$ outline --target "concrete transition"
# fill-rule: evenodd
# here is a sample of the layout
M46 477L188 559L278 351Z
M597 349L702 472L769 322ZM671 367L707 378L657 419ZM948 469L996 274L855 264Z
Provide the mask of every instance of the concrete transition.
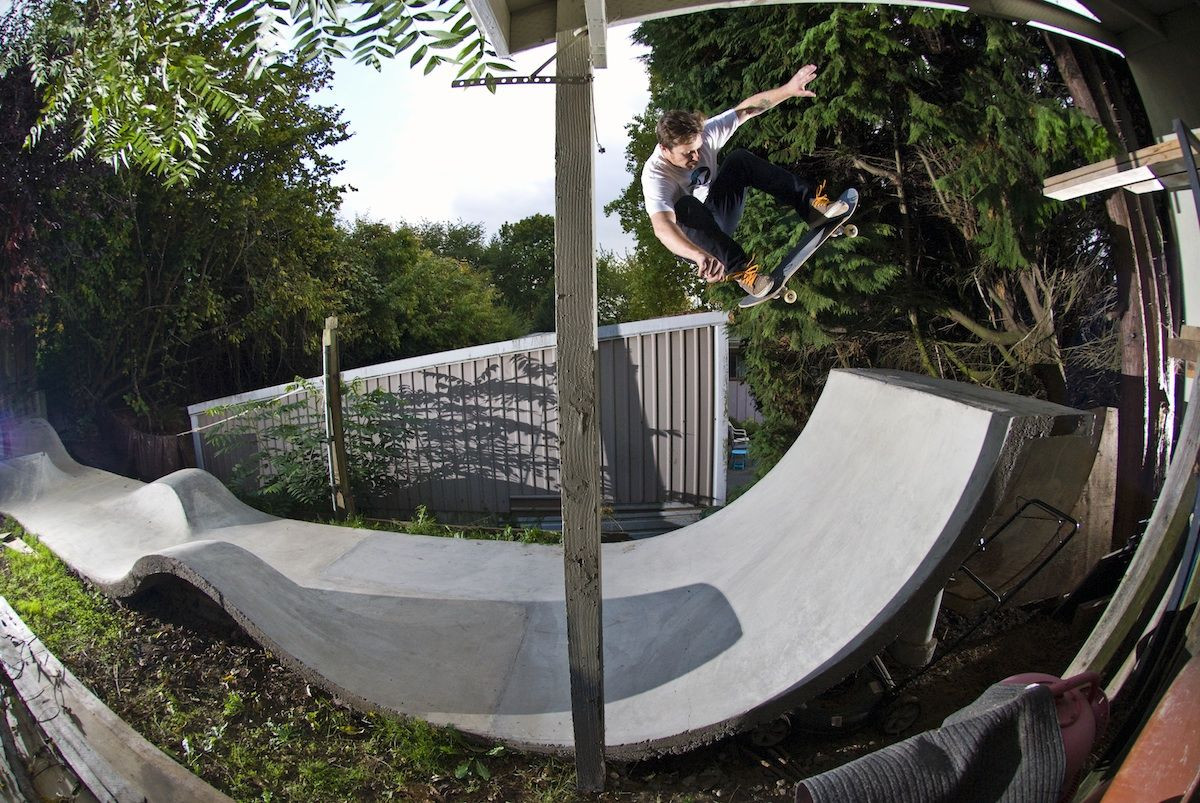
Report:
M1055 460L1090 464L1096 442L1091 414L1030 399L895 371L834 371L807 427L779 465L738 500L700 522L656 538L603 546L605 688L608 755L632 758L685 749L767 720L816 696L863 665L921 618L1002 505L1039 443L1060 439ZM210 474L190 468L146 484L75 464L45 421L25 421L0 431L0 508L42 538L64 561L112 596L127 597L154 583L186 581L213 599L275 653L346 702L441 723L530 750L571 751L572 737L561 548L371 532L273 518L239 503ZM1080 483L1047 483L1044 501L1069 510Z

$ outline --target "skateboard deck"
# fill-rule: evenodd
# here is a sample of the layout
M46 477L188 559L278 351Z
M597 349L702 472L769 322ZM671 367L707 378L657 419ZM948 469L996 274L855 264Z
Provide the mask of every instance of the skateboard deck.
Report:
M739 307L747 308L770 301L783 295L788 303L795 303L795 292L787 288L787 282L830 237L842 235L857 236L856 226L846 224L857 208L859 197L856 189L848 188L838 197L849 205L848 211L842 215L814 226L788 254L771 274L774 285L772 292L762 297L746 296L739 303Z

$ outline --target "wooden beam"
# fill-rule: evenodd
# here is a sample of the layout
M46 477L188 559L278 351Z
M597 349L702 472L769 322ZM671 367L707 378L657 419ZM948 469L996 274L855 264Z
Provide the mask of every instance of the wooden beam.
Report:
M591 66L595 69L602 69L607 67L607 30L608 22L606 0L584 0L584 4L590 47Z
M1200 460L1200 384L1194 384L1167 473L1142 540L1124 576L1101 618L1063 676L1069 677L1084 671L1095 671L1107 679L1113 679L1121 663L1128 657L1153 616L1158 602L1178 567L1177 551L1186 534L1195 499L1197 476L1196 470ZM1122 680L1116 678L1107 688L1110 698L1119 693Z
M1164 189L1179 189L1188 187L1188 179L1177 139L1173 137L1168 141L1045 179L1043 194L1057 200L1067 200L1091 193L1122 187L1138 193ZM1200 136L1200 128L1193 132Z
M595 258L593 116L591 81L556 85L556 176L555 261L558 403L568 652L578 788L583 791L602 792L605 780L603 657L601 575L601 516L600 445L597 385L598 350ZM589 37L576 38L570 29L558 33L557 76L591 76Z
M1167 356L1195 364L1200 363L1200 327L1183 325L1181 328L1179 336L1168 339L1167 346Z
M351 518L357 514L350 484L343 421L340 362L337 335L337 317L327 317L323 337L323 370L325 393L325 415L327 427L331 493L334 513L341 519Z
M507 3L502 0L466 0L473 18L486 34L488 42L492 45L498 56L507 57L511 55L510 44L510 36L511 14Z

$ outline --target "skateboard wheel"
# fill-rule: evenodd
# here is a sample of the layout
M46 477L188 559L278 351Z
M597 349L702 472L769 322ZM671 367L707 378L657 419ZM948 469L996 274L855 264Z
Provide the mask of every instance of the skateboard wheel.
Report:
M783 297L785 302L789 304L794 304L797 299L797 295L795 291L789 289L784 293Z
M842 233L851 238L857 237L859 233L856 224L847 224L843 229Z
M919 701L914 695L904 695L887 704L882 712L880 726L884 733L891 735L897 735L906 731L913 726L921 714L921 706Z

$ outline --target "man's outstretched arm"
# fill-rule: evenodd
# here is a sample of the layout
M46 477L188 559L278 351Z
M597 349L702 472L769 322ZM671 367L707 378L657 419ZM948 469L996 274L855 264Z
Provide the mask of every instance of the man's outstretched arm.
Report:
M778 87L755 94L746 99L736 107L739 123L770 109L789 98L796 97L815 97L815 93L807 89L807 85L816 75L816 66L811 64L803 67L786 83Z

